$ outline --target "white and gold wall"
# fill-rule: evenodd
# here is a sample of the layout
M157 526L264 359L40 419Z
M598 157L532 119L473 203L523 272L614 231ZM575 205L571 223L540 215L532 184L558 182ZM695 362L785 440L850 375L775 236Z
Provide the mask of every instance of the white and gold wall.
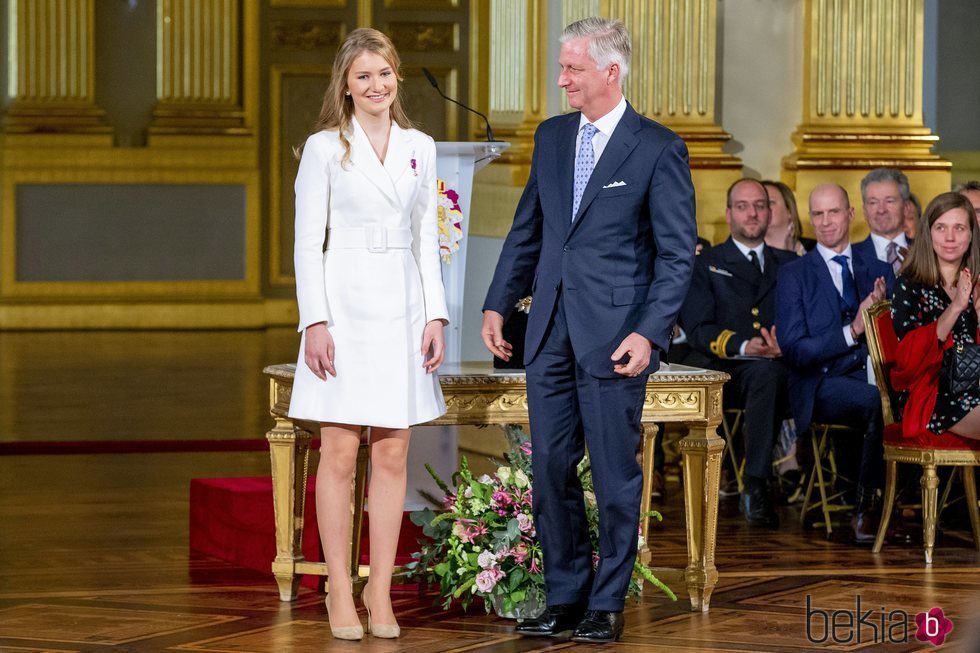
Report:
M963 59L963 46L972 45L970 0L798 0L98 0L0 0L0 329L257 327L293 324L292 218L293 147L302 143L317 115L336 46L356 26L374 26L391 34L403 59L406 107L422 128L440 140L479 140L483 124L438 97L420 72L423 66L432 71L444 91L488 113L499 137L513 143L504 157L478 174L468 232L467 298L477 307L528 172L533 132L540 120L567 109L555 85L558 32L566 22L600 13L624 19L634 38L634 59L626 91L638 111L675 129L688 141L697 192L700 234L717 241L725 237L724 190L742 174L781 178L795 188L802 206L815 183L838 180L856 196L858 179L872 166L893 164L908 171L914 190L924 199L980 171L980 138L974 124L980 97L974 64L956 66L940 75L935 69Z

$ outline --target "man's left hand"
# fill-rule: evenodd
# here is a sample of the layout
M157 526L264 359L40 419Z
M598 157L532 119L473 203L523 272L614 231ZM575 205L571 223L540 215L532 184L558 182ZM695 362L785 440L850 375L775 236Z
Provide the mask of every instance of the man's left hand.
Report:
M652 350L652 344L647 338L638 333L634 332L626 337L612 355L610 360L617 361L626 355L630 356L628 362L615 364L613 370L618 374L629 377L636 377L646 369L650 362Z

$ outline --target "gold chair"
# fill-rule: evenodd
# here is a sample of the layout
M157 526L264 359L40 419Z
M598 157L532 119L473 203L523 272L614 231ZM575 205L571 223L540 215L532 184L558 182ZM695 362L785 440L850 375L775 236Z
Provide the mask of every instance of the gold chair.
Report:
M831 424L813 423L810 427L810 439L813 456L813 467L808 475L805 492L800 514L800 522L804 523L808 513L819 508L823 517L823 522L815 522L814 526L824 526L828 538L832 533L831 513L852 510L852 505L833 502L845 493L843 490L834 491L834 487L843 484L853 484L853 481L840 474L837 467L833 443L832 432L850 430L846 426ZM820 497L818 502L811 503L812 492L816 486Z
M734 445L734 435L739 432L744 415L744 410L740 409L725 409L723 412L721 425L726 443L726 452L733 468L739 495L743 492L744 487L743 482L744 465L745 465L744 457L740 459Z
M941 465L963 467L962 477L975 546L980 551L980 517L973 469L980 464L980 442L948 433L938 437L927 431L910 438L903 435L901 420L895 420L892 405L894 393L891 383L890 374L896 360L898 341L893 328L890 301L883 300L864 310L864 317L868 346L874 368L876 381L881 397L884 422L884 457L886 464L886 483L882 518L872 551L877 554L882 548L896 494L897 466L899 462L921 465L923 472L920 482L922 497L924 555L926 564L932 564L937 521L938 489L939 481L936 469Z

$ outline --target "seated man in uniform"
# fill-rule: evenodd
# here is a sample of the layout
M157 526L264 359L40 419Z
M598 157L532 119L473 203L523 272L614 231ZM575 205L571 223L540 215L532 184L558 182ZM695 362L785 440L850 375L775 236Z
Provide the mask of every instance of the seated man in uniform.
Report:
M778 518L772 506L767 489L768 480L772 475L772 450L787 408L787 371L780 361L781 353L773 323L777 268L798 258L793 252L774 249L765 244L765 235L771 217L767 192L759 180L743 179L734 183L728 190L726 216L731 235L725 242L706 250L697 258L691 287L680 318L691 351L683 362L726 372L733 378L724 388L725 405L744 408L743 428L745 456L744 488L739 504L749 525L778 527Z

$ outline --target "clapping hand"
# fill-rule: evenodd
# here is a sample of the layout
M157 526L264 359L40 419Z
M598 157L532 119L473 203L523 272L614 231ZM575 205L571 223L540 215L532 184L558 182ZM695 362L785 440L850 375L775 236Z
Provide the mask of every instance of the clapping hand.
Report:
M957 316L968 308L971 295L976 295L977 290L974 286L972 275L969 269L965 268L960 271L957 281L957 285L953 294L951 304L956 312Z
M776 330L775 325L768 331L764 326L760 330L760 336L754 337L747 341L745 348L745 355L750 356L756 356L766 358L777 358L781 356L781 351L776 338Z
M865 309L886 297L886 285L883 277L878 277L875 281L872 290L859 306L856 316L851 326L855 338L861 336L865 331L865 327L863 314Z

